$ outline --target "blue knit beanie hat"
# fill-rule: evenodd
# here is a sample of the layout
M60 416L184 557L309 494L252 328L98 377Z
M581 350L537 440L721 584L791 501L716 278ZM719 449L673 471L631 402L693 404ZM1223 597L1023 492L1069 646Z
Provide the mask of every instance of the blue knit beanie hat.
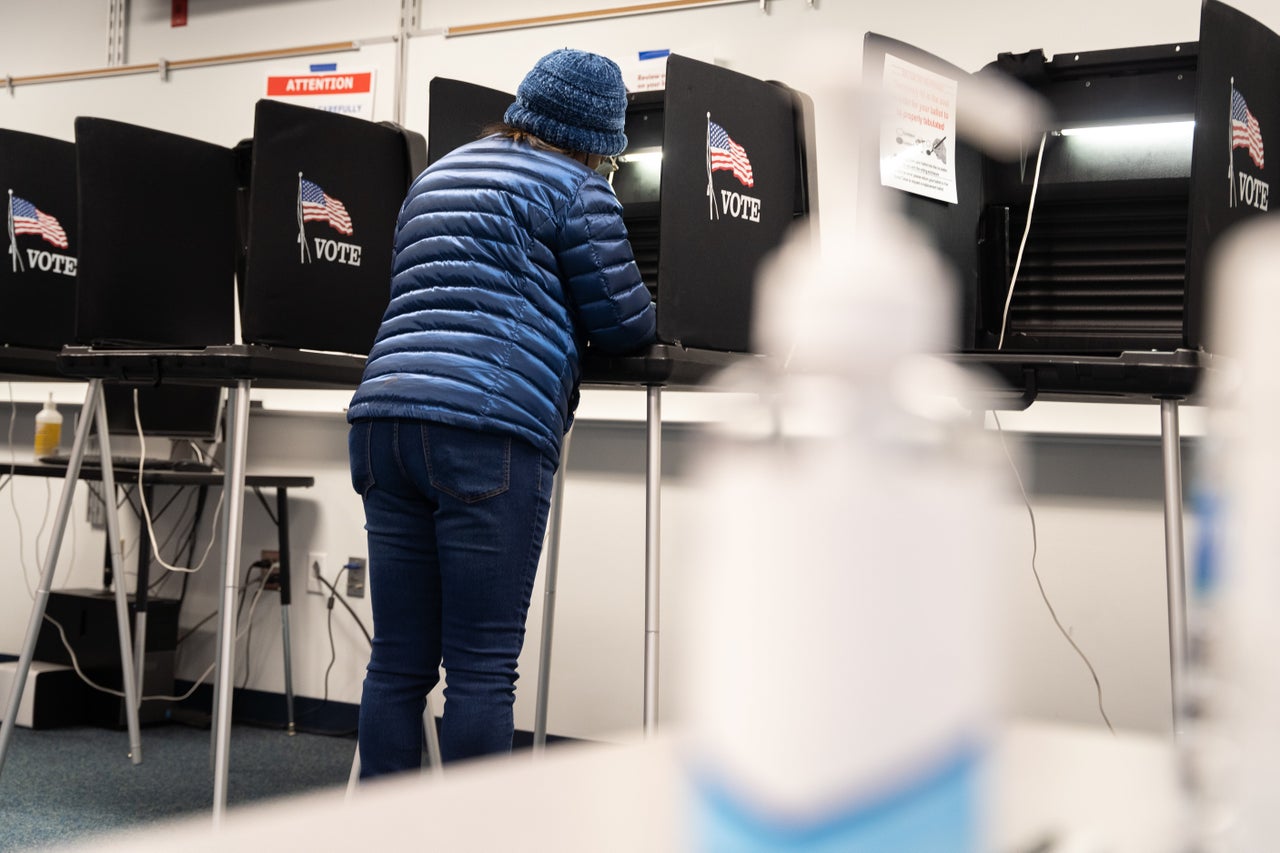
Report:
M565 48L556 50L540 59L518 86L516 100L506 111L504 121L509 125L532 134L551 144L568 150L615 157L626 148L627 138L624 132L627 96L620 69L611 59L588 52Z

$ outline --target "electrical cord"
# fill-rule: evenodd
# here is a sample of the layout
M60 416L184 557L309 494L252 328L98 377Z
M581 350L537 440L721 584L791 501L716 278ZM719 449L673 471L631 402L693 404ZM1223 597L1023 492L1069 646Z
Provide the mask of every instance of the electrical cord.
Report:
M343 565L332 583L317 572L312 568L313 573L323 586L327 587L330 593L326 604L328 611L327 620L327 631L331 654L330 660L325 672L323 694L319 704L314 708L298 714L299 719L316 711L329 701L329 679L331 671L336 662L336 647L333 635L332 622L333 606L335 602L341 603L355 621L371 647L372 637L362 621L342 595L337 590L335 584L342 574L352 566L348 563Z
M11 486L9 490L17 531L20 568L29 597L34 603L35 597L35 587L32 583L25 553L25 541L21 512L18 506L16 496L16 487ZM10 454L10 464L6 484L12 484L16 475L16 448L14 442L14 434L17 412L17 406L11 381L6 383L9 395L10 413L7 437ZM51 482L45 479L46 501L40 526L37 533L34 547L37 565L37 579L43 565L43 559L40 553L40 539L48 522L51 505ZM71 561L74 565L76 541L74 525L72 528Z
M181 645L184 641L197 632L199 628L218 615L219 610L214 610L208 614L176 639L175 646Z
M191 510L195 494L191 489L182 488L178 491L186 493L186 500L170 532L161 546L166 548L182 527L182 523ZM170 578L174 577L174 573L164 572L161 576L150 584L148 588L149 592L157 592ZM182 547L186 548L194 532L195 519L193 515L192 521L188 526L188 532L184 538Z
M199 461L204 464L209 465L212 470L219 471L220 467L214 458L211 453L206 453L204 449L200 447L199 442L192 440L188 440L187 443L191 449L196 455Z
M1115 730L1105 710L1102 685L1093 664L1061 622L1044 587L1036 562L1038 551L1038 541L1036 519L1030 500L1022 479L1005 440L1004 433L997 414L992 412L1002 448L1009 463L1030 518L1032 542L1031 568L1041 597L1059 631L1086 666L1095 685L1098 709L1109 731L1114 735Z
M219 609L215 609L177 638L174 645L181 645L184 641L197 632L199 628L218 615ZM240 600L237 606L237 624L242 609L245 591L249 581L249 575L255 567L260 567L265 563L269 569L271 564L267 561L259 560L249 566L246 572L244 584L241 589Z
M329 679L331 671L336 662L336 647L333 634L333 606L335 599L339 596L335 584L331 584L316 572L317 576L324 585L328 587L331 593L326 604L328 613L326 618L328 639L331 652L331 657L325 671L323 689L322 704L328 702L329 686ZM344 564L335 577L335 582L339 580L344 572L348 570L348 564Z
M260 596L271 576L272 561L265 559L261 559L250 564L245 576L245 582L242 588L240 601L237 607L237 623L239 623L240 613L249 583L249 576L255 567L261 571L259 587L254 599ZM251 610L250 618L247 623L245 633L245 656L244 679L240 687L245 688L249 682L251 669L251 647L253 623Z
M144 696L143 699L153 700L157 699L178 702L183 701L192 696L204 681L213 671L217 664L216 654L215 659L195 681L190 689L180 696ZM247 620L247 624L251 626L257 604L265 587L265 582L259 586L250 604ZM246 634L247 628L236 634L235 641L237 642Z
M92 689L121 698L125 698L124 691L105 687L96 683L82 670L76 654L69 641L62 625L55 619L46 613L43 618L52 623L57 630L63 645L70 658L73 669L81 680ZM215 659L194 682L190 690L180 695L142 695L139 701L164 701L181 702L192 696L217 665L216 654ZM250 604L247 621L251 626L257 604L265 587L265 580L259 586ZM236 643L246 634L247 628L234 635ZM212 615L200 623L207 621ZM270 576L268 571L264 576ZM190 631L183 638L190 635Z
M15 475L16 465L16 450L13 439L17 413L17 409L12 380L6 383L9 397L10 411L7 440L10 451L10 463L7 478L4 484L12 484ZM14 491L10 489L11 496Z
M125 692L105 687L96 683L84 672L70 643L63 626L46 612L42 617L54 626L58 633L61 641L69 656L74 670L79 678L93 689L123 698ZM19 544L19 556L23 577L30 596L34 602L36 592L32 588L25 556L25 542L21 514L15 498L16 489L10 488L11 504L14 510ZM17 407L14 397L12 382L8 382L10 413L7 437L10 450L10 466L4 483L0 484L0 488L12 482L16 471L16 450L13 439L16 421ZM151 517L147 515L145 496L139 488L141 511L134 507L129 498L129 490L126 489L121 500L117 501L117 509L126 502L147 521L147 525L156 558L167 567L172 569L159 558L155 542L154 530L151 524ZM43 559L40 553L40 541L48 522L52 496L50 483L46 478L46 502L40 526L37 532L35 546L37 562L43 565ZM176 701L181 701L193 694L195 690L212 671L215 664L211 664L196 682L192 689L182 696L145 696L140 698L147 700L158 699ZM249 625L251 629L253 615L269 574L264 572L263 581L250 606ZM189 550L193 553L199 513L193 519L189 542L191 546ZM172 504L177 496L176 492L154 516L159 519ZM71 557L74 565L76 541L76 525L71 525L72 542ZM105 495L91 490L92 499L97 499L105 505ZM135 390L135 423L137 423L137 396ZM173 533L164 541L166 546L172 539ZM138 423L140 441L142 441L141 428ZM142 470L140 465L139 476L140 483L142 478ZM238 640L246 632L241 632L236 639ZM145 443L141 454L145 457ZM186 506L181 513L185 516ZM205 557L209 553L206 548ZM217 515L215 510L215 525Z
M372 639L370 633L360 618L342 595L338 593L334 585L321 576L317 575L317 579L330 590L331 594L328 606L332 611L332 603L334 599L344 607L355 621L369 644L372 647ZM350 568L350 564L346 564L342 568L335 579L336 582L343 572Z
M123 698L125 695L123 691L105 687L94 682L81 668L77 657L60 622L45 612L43 618L54 626L60 637L64 648L69 654L72 666L78 677L87 685L93 689Z
M321 701L322 705L328 702L329 694L329 679L332 669L336 662L336 647L333 632L333 622L332 617L333 611L332 604L333 600L331 597L327 606L328 611L326 620L326 624L328 641L331 653L331 657L325 671L323 686L323 693Z
M10 412L7 439L10 451L10 466L4 483L0 483L0 488L13 484L16 474L16 448L13 439L17 413L17 407L12 382L6 382L9 394ZM22 573L30 597L34 602L35 594L29 576L29 571L25 559L25 547L21 514L16 502L16 488L10 487L11 504L14 511L19 543L19 556ZM46 502L40 527L36 535L35 550L38 572L44 561L40 555L40 540L48 521L51 504L51 483L46 478ZM76 549L76 538L74 524L72 528L71 557L71 564L74 565Z
M49 514L52 500L51 483L49 478L43 478L46 492L46 499L40 525L35 536L34 547L37 567L43 567L44 563L44 558L41 553L41 540L49 520Z
M1031 568L1041 597L1059 631L1087 667L1095 685L1098 709L1109 731L1114 735L1115 730L1104 708L1102 685L1093 664L1061 622L1044 587L1036 562L1038 551L1038 540L1035 513L1019 472L1007 445L998 415L993 409L992 414L1002 448L1012 470L1030 519L1032 543ZM1044 150L1048 134L1042 133L1036 160L1025 225L1005 300L996 350L1003 348L1012 298L1030 232L1039 182Z
M1040 177L1040 173L1047 133L1043 133L1039 146L1025 225L1007 293L1002 315L1000 334L997 343L997 350L1001 350L1003 347L1012 297L1022 261L1023 255L1028 239Z
M156 537L144 490L139 489L139 493L142 507L142 515L156 561L169 571L184 572L195 572L202 568L210 553L217 537L212 536L198 564L192 567L181 567L170 564L161 557L156 542ZM133 388L134 420L140 447L139 452L138 472L139 482L142 482L145 470L146 441L140 419L138 397L138 388ZM225 498L225 489L219 494L219 500L215 508L213 523L215 527Z
M186 490L179 485L161 507L151 515L153 521L159 521L170 507ZM130 485L125 488L126 496L126 501L137 517L140 517L140 507L133 502L130 496L136 491L141 492L141 488ZM165 544L172 538L173 533L171 532L170 537L167 538Z
M203 515L207 497L208 487L202 485L197 488L197 494L196 505L189 536L187 543L187 563L190 564L194 562L195 551L197 546L199 522ZM178 598L179 608L184 603L188 588L188 584L191 577L190 573L181 573L182 580Z
M30 600L35 601L35 587L31 584L30 573L25 557L25 546L21 516L16 497L16 488L9 488L10 502L14 512L17 525L18 551L21 571ZM15 474L17 462L14 435L17 412L17 407L12 382L7 382L10 410L7 439L10 452L10 461L9 476L11 481Z

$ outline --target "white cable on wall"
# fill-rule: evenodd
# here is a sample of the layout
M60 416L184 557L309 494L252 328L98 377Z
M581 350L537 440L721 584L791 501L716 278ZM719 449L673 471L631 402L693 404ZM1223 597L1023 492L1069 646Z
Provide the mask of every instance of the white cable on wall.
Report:
M92 689L125 699L125 692L97 684L81 669L75 652L71 645L63 627L58 621L46 613L44 619L53 624L59 635L62 643L70 658L73 669L81 680ZM212 672L217 664L216 658L195 681L190 690L180 696L156 695L145 695L140 697L139 701L159 700L179 702L189 698ZM250 604L249 612L245 622L245 627L234 636L238 642L250 628L256 607L270 575L269 567L263 570L259 586Z
M35 588L32 583L25 557L25 546L21 516L16 497L16 487L13 482L17 463L14 436L17 412L16 403L14 397L13 382L6 382L8 388L10 408L10 414L7 437L10 454L9 479L9 488L10 502L14 512L17 533L19 561L22 576L30 598L34 603L35 597Z
M133 394L134 419L139 445L138 479L139 485L138 491L142 513L142 517L151 545L153 556L158 563L169 571L194 573L203 567L217 538L211 535L208 543L198 563L193 567L182 567L173 565L164 560L160 553L145 491L142 485L145 469L146 441L139 416L138 389L134 387ZM213 516L212 526L216 531L218 519L225 497L225 489L220 492Z

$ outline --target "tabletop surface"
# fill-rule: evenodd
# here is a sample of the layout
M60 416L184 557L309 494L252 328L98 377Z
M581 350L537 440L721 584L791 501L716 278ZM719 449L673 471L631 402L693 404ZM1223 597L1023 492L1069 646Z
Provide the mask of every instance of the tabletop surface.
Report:
M147 469L142 472L142 483L148 485L222 485L224 481L224 471L194 471ZM244 485L250 487L285 488L308 488L313 486L315 481L313 476L246 473ZM65 478L67 469L66 465L37 462L19 462L15 463L0 463L0 476L10 473L19 476L34 476L54 478ZM136 467L113 466L113 472L116 482L122 484L136 484L139 480L139 473ZM102 478L102 468L98 465L83 464L78 479L99 482Z

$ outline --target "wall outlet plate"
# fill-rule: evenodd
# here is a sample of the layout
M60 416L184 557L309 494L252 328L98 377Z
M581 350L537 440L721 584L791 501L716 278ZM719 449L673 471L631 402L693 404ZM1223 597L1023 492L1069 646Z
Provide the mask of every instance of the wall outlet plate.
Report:
M365 597L366 579L366 561L359 557L350 557L347 564L347 584L346 595L351 598L361 598Z
M309 552L307 556L306 571L306 589L309 594L326 595L328 591L318 577L331 578L326 572L328 564L326 554L322 552Z

